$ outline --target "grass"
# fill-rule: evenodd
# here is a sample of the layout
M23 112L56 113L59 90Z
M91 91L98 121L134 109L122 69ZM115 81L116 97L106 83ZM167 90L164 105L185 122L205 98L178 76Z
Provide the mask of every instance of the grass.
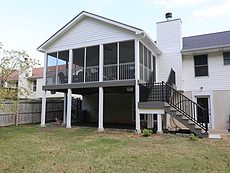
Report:
M129 132L113 131L107 131L99 132L95 129L87 128L76 128L68 129L60 127L47 127L43 128L33 125L24 125L15 127L4 127L0 128L0 172L32 172L36 173L45 172L64 172L68 173L77 172L164 172L228 172L230 169L230 136L226 136L223 140L206 139L193 141L186 137L181 137L172 135L166 136L153 135L149 137L143 137L139 135L135 135Z

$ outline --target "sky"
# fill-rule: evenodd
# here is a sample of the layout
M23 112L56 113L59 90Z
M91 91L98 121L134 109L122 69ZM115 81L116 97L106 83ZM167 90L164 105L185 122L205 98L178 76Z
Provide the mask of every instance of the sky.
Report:
M175 19L181 18L182 22L182 35L183 37L210 33L230 30L230 23L229 19L230 13L230 0L0 0L0 42L4 45L3 49L25 50L31 58L38 59L43 66L43 53L36 51L37 47L38 47L73 18L81 12L86 11L111 19L142 29L154 40L156 39L156 23L158 22L165 21L165 14L168 12L172 12L172 18Z

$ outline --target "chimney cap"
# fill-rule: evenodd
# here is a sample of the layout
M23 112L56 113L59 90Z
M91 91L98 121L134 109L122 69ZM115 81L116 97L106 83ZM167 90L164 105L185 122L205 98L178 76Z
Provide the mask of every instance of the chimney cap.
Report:
M169 12L165 14L166 19L168 20L172 18L172 14L173 13Z

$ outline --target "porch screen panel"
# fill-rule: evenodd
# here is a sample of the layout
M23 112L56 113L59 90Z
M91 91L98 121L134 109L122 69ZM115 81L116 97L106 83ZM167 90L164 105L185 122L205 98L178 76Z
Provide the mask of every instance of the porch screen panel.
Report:
M132 40L133 41L129 41L121 42L119 44L119 78L120 80L133 79L135 78L135 63L134 58L135 60L134 53L134 41Z
M139 66L140 70L140 74L139 77L140 75L140 80L143 80L143 45L140 41L139 46L139 60L140 64L139 62L140 68Z
M104 59L103 76L103 80L117 80L117 43L114 43L110 44L105 44L104 47Z
M144 81L147 81L148 75L147 62L148 62L147 58L148 56L147 53L148 55L148 50L144 45Z
M80 82L84 82L84 56L85 48L80 48L78 49L74 49L73 52L73 61L72 72L73 76L72 77L72 81L73 83Z
M62 51L58 53L58 67L57 65L58 69L58 83L60 84L64 83L68 83L68 72L69 56L69 51Z
M57 52L53 53L51 53L47 54L47 71L46 76L47 78L46 85L55 85L56 83L56 73L57 57Z
M147 54L147 80L148 82L150 77L151 71L151 53L148 49Z
M86 82L99 81L99 46L94 46L90 47L87 47L86 50L86 69L85 78Z

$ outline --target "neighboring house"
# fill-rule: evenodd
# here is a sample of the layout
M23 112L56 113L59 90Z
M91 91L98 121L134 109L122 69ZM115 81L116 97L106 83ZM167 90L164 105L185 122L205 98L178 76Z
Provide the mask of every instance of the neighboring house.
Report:
M148 128L153 128L155 119L157 122L157 130L160 134L164 128L169 129L176 125L182 128L186 127L203 138L208 136L208 127L214 129L227 129L228 125L227 121L230 114L230 75L230 60L229 56L230 48L230 31L223 32L191 37L182 38L181 23L180 19L171 19L169 12L167 15L167 20L162 22L157 22L157 39L155 43L142 29L131 26L90 13L83 11L36 49L44 54L45 66L44 71L43 96L43 106L41 122L41 126L45 126L45 109L46 105L47 91L53 91L62 92L68 95L67 104L67 128L71 128L71 100L72 94L79 94L83 96L82 109L88 111L87 117L87 121L92 122L98 122L98 130L104 130L104 122L127 123L135 125L135 129L137 133L141 132L141 122L147 122Z
M32 99L41 99L42 97L42 91L43 79L43 75L44 67L41 67L37 68L32 68L34 69L30 70L30 74L28 78L23 78L22 76L20 81L19 77L20 79L18 71L11 74L9 79L7 82L6 87L9 88L14 88L18 86L22 86L28 88L26 89L31 90L30 95L27 96L23 95L19 96L20 99L22 99L26 97ZM64 94L60 92L56 92L50 93L52 92L47 92L47 98L50 99L62 99L64 98ZM82 96L73 95L73 97L80 97ZM55 68L54 66L53 68Z

